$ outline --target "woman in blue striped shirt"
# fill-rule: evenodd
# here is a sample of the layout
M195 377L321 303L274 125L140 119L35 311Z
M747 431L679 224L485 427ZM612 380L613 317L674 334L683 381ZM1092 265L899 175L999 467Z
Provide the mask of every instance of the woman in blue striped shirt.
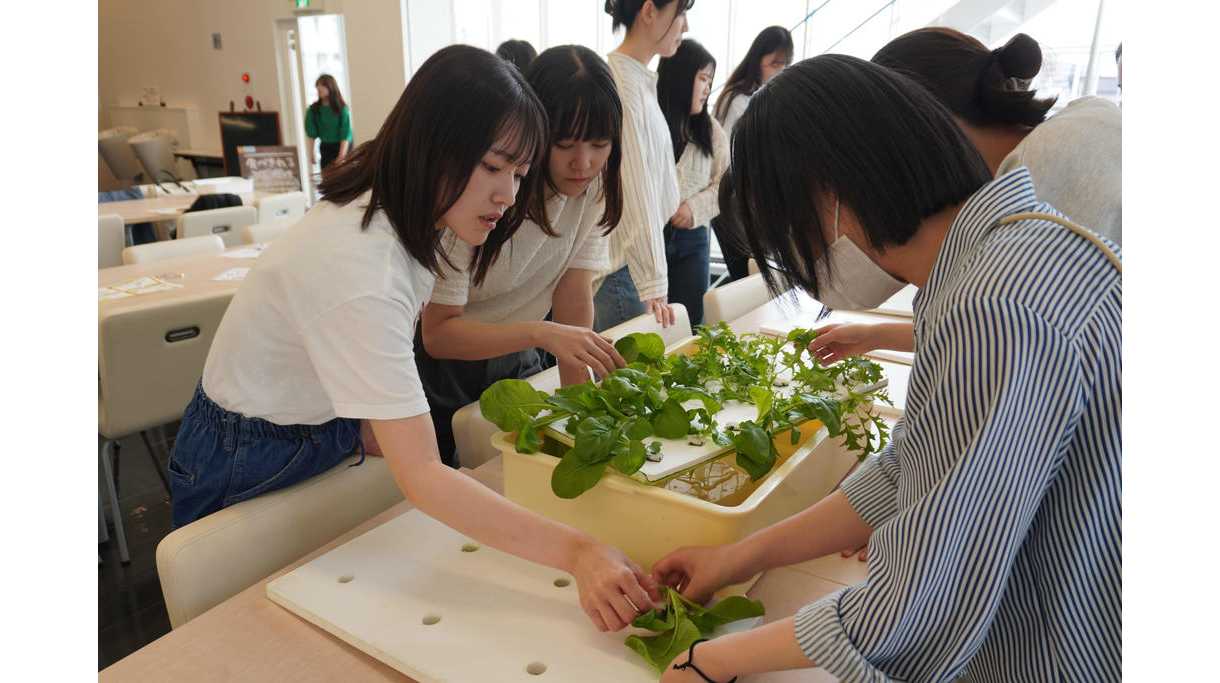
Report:
M904 417L887 449L861 466L837 491L800 514L728 546L679 549L655 565L654 576L697 600L762 571L869 544L869 579L806 606L793 617L689 648L662 681L721 681L760 671L818 666L847 681L1118 681L1121 676L1121 269L1115 247L1037 200L1028 171L1022 167L992 180L986 165L944 107L922 87L894 72L855 58L828 54L801 63L783 72L754 96L733 137L733 202L751 250L773 289L795 285L845 308L872 308L909 282L920 288L914 303L916 355Z

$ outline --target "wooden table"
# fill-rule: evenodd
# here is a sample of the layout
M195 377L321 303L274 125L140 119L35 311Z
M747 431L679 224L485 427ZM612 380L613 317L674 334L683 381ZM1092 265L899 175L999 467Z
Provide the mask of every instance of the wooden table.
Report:
M232 268L251 268L258 260L254 258L233 258L225 255L247 250L256 245L241 245L213 255L196 255L144 264L123 265L98 270L98 287L108 287L128 283L143 277L154 277L183 285L175 289L114 299L99 301L99 315L124 312L145 306L162 305L168 302L194 300L199 298L220 295L232 296L241 284L241 280L214 281L214 277Z
M200 196L192 194L190 195L172 195L141 199L136 199L102 203L98 204L98 216L115 214L121 216L125 224L166 221L174 220ZM272 193L254 192L239 195L246 206L257 206L258 201Z
M247 589L99 673L100 681L262 681L278 680L307 681L412 681L402 674L271 602L266 596L266 583L413 508L404 501ZM766 573L750 592L750 596L763 601L768 611L767 622L782 619L809 602L848 585L865 580L865 563L835 555ZM473 470L462 470L494 490L503 491L503 471L499 457ZM767 674L749 680L773 683L791 681L834 681L824 670Z

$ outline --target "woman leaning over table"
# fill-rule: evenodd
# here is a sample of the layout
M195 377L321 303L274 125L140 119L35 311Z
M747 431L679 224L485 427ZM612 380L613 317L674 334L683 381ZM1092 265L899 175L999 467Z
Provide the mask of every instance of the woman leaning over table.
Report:
M818 298L833 294L861 309L878 305L909 282L920 289L913 307L919 359L912 370L905 414L884 452L865 461L834 493L806 510L729 546L679 549L654 565L654 576L699 601L762 570L797 563L868 542L868 581L833 593L772 624L692 646L662 678L665 683L703 680L688 666L688 658L714 682L756 672L819 666L845 681L1108 681L1121 679L1121 266L1115 247L1037 198L1029 171L1021 167L995 178L952 117L921 85L893 71L852 57L826 54L794 65L756 93L733 138L733 200L752 252L770 286L799 286Z
M518 187L547 144L546 112L517 69L489 52L467 46L449 46L433 54L414 75L375 138L325 176L321 201L286 235L268 247L236 293L216 333L196 395L186 409L169 466L175 526L309 478L334 467L355 450L381 454L406 498L422 511L472 539L575 576L583 609L597 628L617 630L650 604L649 581L628 558L584 533L541 517L441 463L426 398L414 362L413 331L445 256L439 245L447 231L478 250L494 231L514 232L524 216L514 204Z

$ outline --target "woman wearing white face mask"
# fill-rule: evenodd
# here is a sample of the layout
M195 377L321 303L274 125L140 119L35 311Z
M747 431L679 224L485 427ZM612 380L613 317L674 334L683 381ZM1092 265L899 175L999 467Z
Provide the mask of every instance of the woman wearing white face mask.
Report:
M918 84L890 70L845 55L824 55L793 66L755 94L733 137L733 204L751 250L772 290L796 286L847 309L876 306L907 282L920 288L913 306L918 357L911 373L906 412L886 450L864 462L833 494L796 515L729 546L678 549L652 567L655 578L697 600L769 568L797 563L868 542L870 553L868 582L843 589L767 626L691 646L661 681L721 681L761 671L821 666L842 680L979 681L1117 680L1121 678L1121 265L1114 246L1037 199L1029 172L1022 167L996 178L942 105Z

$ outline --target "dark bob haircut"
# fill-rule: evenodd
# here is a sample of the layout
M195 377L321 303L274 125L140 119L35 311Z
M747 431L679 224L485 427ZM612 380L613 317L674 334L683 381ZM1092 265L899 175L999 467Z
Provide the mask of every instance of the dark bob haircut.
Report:
M688 142L693 142L700 151L709 156L713 155L712 142L712 123L705 104L700 112L692 115L690 109L694 92L695 78L699 71L710 65L714 72L716 65L715 59L703 46L693 39L684 39L673 56L659 60L657 71L657 89L659 104L668 126L674 150L675 160L680 160Z
M637 16L647 0L605 0L604 10L612 19L612 31L617 31L620 26L624 26L629 30L633 25ZM659 10L663 9L672 2L677 1L681 3L677 17L690 10L696 0L652 0L655 7Z
M605 227L604 235L613 230L622 219L623 195L621 179L623 109L612 75L606 62L589 48L578 45L562 45L546 50L532 63L526 78L544 106L550 126L549 140L539 164L531 168L529 176L546 179L542 182L530 182L530 193L522 196L526 217L540 226L547 235L555 236L546 213L546 191L558 192L549 171L551 145L564 140L590 141L610 140L611 151L601 175L600 200L604 201L604 210L598 225ZM489 241L498 237L493 233Z
M989 50L979 40L950 28L931 27L914 30L894 39L874 55L872 62L901 72L920 82L961 119L975 126L1012 125L1036 126L1043 121L1057 98L1038 99L1035 92L1028 89L1028 82L1038 74L1042 65L1042 54L1039 44L1027 34L1019 33L997 50Z
M452 45L433 54L413 76L374 139L357 147L352 154L326 171L319 187L323 199L343 206L371 192L362 223L366 229L377 211L383 211L409 255L435 274L441 259L449 260L437 250L443 231L437 228L438 221L462 194L478 162L498 142L506 147L501 150L518 164L537 164L547 144L547 118L541 103L516 68L493 54L472 46ZM471 265L476 283L481 281L498 254L498 247L514 233L524 219L524 211L515 203L502 217L492 235L503 238L494 245L476 248ZM519 191L532 193L528 177Z
M776 294L796 285L817 296L819 292L814 265L828 250L820 216L833 214L835 198L857 218L873 249L905 244L925 219L968 198L992 178L987 165L945 107L922 86L894 71L846 55L821 55L786 69L756 92L732 135L732 193L721 192L723 213L732 211L769 288Z
M524 74L537 55L536 49L526 40L507 40L499 45L496 50L496 55L515 65Z
M738 65L731 73L724 86L715 107L715 116L719 122L724 123L731 102L738 95L751 96L762 84L762 72L761 65L764 57L778 51L786 55L787 62L791 62L794 46L790 31L782 26L771 26L764 29L755 37L746 54Z

